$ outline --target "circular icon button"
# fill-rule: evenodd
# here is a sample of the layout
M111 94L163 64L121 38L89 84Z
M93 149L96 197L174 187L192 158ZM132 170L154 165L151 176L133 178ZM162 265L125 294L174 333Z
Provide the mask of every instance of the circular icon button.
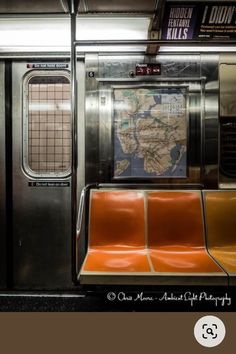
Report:
M194 328L194 335L198 343L206 347L214 347L220 344L223 340L225 336L226 332L225 326L223 322L218 317L214 316L204 316L197 321Z

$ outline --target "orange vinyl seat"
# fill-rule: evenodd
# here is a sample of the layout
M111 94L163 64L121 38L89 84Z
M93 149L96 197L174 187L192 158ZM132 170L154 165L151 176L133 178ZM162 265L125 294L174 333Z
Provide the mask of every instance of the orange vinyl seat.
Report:
M153 270L161 275L175 275L175 283L212 284L222 284L227 285L227 276L221 268L207 252L205 245L204 233L203 214L201 198L201 192L191 191L158 191L158 192L148 192L148 240L150 257L153 266Z
M229 283L236 285L236 191L205 191L204 195L206 214L207 230L208 248L209 252L222 266L228 273L230 278Z
M115 190L93 190L90 192L89 233L88 251L80 275L80 283L103 282L105 277L106 283L119 282L119 275L122 276L122 283L126 282L124 278L125 275L128 283L136 282L135 275L142 275L150 272L150 267L147 255L147 251L145 235L144 196L143 191Z

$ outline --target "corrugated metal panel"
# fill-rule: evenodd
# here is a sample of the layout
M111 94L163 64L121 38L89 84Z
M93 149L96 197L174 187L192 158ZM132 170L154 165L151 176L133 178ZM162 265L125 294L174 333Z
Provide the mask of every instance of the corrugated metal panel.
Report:
M221 143L220 154L220 162L221 172L226 176L235 178L236 176L236 124L235 119L229 118L223 118L225 119L221 121L220 132L220 139Z
M65 0L33 0L35 1L29 0L1 0L0 3L0 14L5 14L7 13L12 14L27 13L31 14L38 13L63 13L68 12L67 1Z
M149 0L147 1L139 0L80 0L79 11L81 13L86 13L90 12L95 13L107 12L112 13L153 13L159 0ZM68 1L66 0L1 0L0 3L0 14L16 14L23 13L21 14L53 13L63 13L68 12Z
M158 0L150 0L146 1L142 0L118 0L120 1L114 0L81 0L79 8L79 12L108 12L115 13L120 12L135 13L139 13L154 12Z

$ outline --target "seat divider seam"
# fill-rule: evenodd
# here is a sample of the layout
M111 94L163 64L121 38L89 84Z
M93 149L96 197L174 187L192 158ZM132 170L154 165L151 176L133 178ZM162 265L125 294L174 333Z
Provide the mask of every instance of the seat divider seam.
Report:
M155 273L153 265L151 259L149 251L149 247L148 232L148 203L147 199L148 191L143 191L144 203L144 216L145 234L145 247L146 249L148 262L150 267L151 273Z
M229 285L230 278L229 274L212 254L210 253L208 245L208 239L207 234L208 236L207 221L207 214L205 201L206 195L206 191L201 191L201 203L202 211L203 223L204 237L205 245L205 249L210 258L215 262L226 275L227 276L228 284Z

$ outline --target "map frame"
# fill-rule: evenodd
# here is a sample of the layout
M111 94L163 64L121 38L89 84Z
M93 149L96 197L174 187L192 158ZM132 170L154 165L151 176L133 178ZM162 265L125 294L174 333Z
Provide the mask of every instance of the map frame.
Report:
M151 83L139 83L141 84L111 85L111 102L112 106L111 111L111 134L112 142L111 140L112 150L112 164L111 168L112 172L112 180L158 180L165 180L172 179L170 180L179 179L189 179L189 156L188 152L189 148L189 116L190 118L189 109L189 86L185 84L185 85L178 86L176 83L174 84L159 85ZM118 89L122 90L129 89L133 90L136 89L146 89L162 91L163 90L173 90L184 92L183 94L185 98L185 111L186 133L186 149L185 154L186 156L185 171L184 175L179 175L175 176L167 175L133 176L115 176L115 133L115 121L116 117L114 105L116 100L115 99L115 90Z

